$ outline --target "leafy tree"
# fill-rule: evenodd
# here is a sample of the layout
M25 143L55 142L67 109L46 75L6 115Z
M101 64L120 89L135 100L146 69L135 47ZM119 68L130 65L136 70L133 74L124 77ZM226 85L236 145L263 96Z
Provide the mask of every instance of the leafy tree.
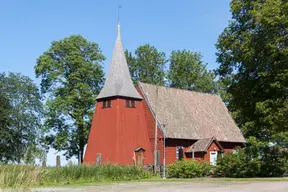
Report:
M166 61L164 52L159 52L155 47L148 44L136 48L134 56L132 53L127 50L125 52L126 58L129 68L132 80L136 86L139 80L140 81L146 83L156 84L160 85L164 85L165 81L165 67Z
M227 77L225 78L219 78L216 83L217 85L217 93L219 94L223 101L226 105L227 106L229 106L230 100L231 102L232 97L231 92L230 94L227 90L231 84L232 78L233 77Z
M105 58L102 53L97 43L90 42L81 36L77 35L73 35L58 41L53 41L51 47L38 58L35 68L36 76L41 78L41 87L42 93L46 94L47 98L46 104L47 112L45 120L45 124L47 135L45 138L45 142L57 150L64 150L67 158L76 155L78 158L81 154L79 161L83 160L84 147L87 142L88 133L91 125L91 121L96 100L96 97L100 90L103 84L103 78L104 74L103 70L102 63Z
M13 137L13 132L9 131L9 129L12 123L12 120L10 116L12 108L9 101L3 93L1 91L0 96L0 141L0 161L2 162L6 162L13 158L10 155L12 154L10 152L14 150L11 141L12 140L11 137Z
M24 159L23 160L25 164L30 165L36 165L35 160L38 159L43 162L45 159L46 161L46 152L44 148L43 147L43 146L32 145L30 146L29 146L24 156Z
M232 14L232 20L219 37L218 42L216 46L218 50L217 56L217 60L220 64L218 72L223 78L233 75L233 79L227 91L233 96L229 105L237 115L236 120L244 132L246 136L254 136L263 141L269 141L278 143L282 140L281 145L288 145L288 49L287 45L288 41L288 1L280 0L234 0L230 3Z
M185 50L179 50L177 51L172 51L170 58L170 67L168 73L168 78L170 86L183 89L191 90L203 92L214 93L217 91L217 85L215 81L215 73L206 69L207 64L203 64L202 57L200 54Z
M3 72L0 76L0 93L6 93L5 96L2 95L1 100L2 109L1 114L2 122L7 125L1 126L1 130L0 134L1 142L0 141L1 149L1 161L8 162L16 162L20 163L23 159L28 148L32 146L39 146L39 138L41 131L41 117L43 110L40 96L39 91L37 87L30 78L22 75L18 73L10 73L6 76ZM9 100L4 98L9 98Z

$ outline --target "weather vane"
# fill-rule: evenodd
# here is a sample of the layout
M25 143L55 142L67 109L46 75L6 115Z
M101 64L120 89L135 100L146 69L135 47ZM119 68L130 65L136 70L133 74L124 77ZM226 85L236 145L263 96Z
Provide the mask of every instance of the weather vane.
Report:
M123 6L119 5L118 8L118 23L119 25L120 17L120 8Z

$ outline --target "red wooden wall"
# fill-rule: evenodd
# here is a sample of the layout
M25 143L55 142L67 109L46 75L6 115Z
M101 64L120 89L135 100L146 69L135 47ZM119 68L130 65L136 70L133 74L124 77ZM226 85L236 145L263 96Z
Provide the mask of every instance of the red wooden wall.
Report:
M166 139L166 163L169 164L173 163L177 160L176 153L176 147L179 146L183 146L183 150L184 152L188 150L192 144L193 144L197 141L193 140L175 139L168 139L170 138ZM184 158L187 159L189 158L189 156L187 157L184 153ZM192 156L191 157L192 159Z
M155 133L155 119L152 113L151 112L149 107L145 99L144 98L141 103L142 103L145 118L147 127L148 135L150 144L150 148L154 159L154 151ZM157 150L159 150L160 154L160 162L162 165L163 161L163 136L161 131L158 126L157 134L158 136L157 143ZM145 97L143 95L139 88L138 86L137 89L137 90L143 98Z
M84 164L96 163L97 152L102 154L102 163L113 163L130 165L134 164L133 157L135 148L140 147L145 149L145 155L144 164L153 164L153 158L147 130L147 125L144 113L142 101L135 101L136 108L126 108L126 100L121 98L116 98L111 101L111 108L102 108L102 102L97 103L88 139L88 142L84 158Z
M218 151L218 153L220 149L219 148L215 143L216 142L213 142L208 149L206 153L204 153L204 159L206 162L210 162L210 152L213 151Z

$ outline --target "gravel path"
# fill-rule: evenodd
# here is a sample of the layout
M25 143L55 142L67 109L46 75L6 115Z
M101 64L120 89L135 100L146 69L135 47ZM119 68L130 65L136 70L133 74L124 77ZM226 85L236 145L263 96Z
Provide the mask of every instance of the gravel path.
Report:
M165 192L277 192L288 192L288 181L274 182L264 182L212 182L211 183L205 182L155 182L131 183L109 184L101 185L85 187L81 187L45 188L34 189L34 191L43 192L97 192L95 191L104 192Z

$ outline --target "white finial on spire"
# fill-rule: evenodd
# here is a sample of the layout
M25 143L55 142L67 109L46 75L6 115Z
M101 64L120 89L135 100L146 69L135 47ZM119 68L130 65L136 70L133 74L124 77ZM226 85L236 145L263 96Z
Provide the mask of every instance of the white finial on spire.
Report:
M117 35L117 39L121 38L120 28L120 24L118 23Z
M120 34L120 8L123 7L119 5L118 8L118 28L117 32L118 32L117 36L119 39L121 35Z

